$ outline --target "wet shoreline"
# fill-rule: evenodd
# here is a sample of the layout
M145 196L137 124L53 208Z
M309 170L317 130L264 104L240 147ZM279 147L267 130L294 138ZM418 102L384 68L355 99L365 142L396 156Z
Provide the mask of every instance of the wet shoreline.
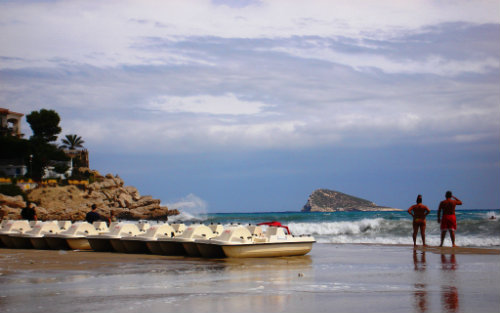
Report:
M300 257L255 259L208 259L151 255L139 255L84 251L20 250L0 249L0 282L3 290L0 299L0 311L5 312L115 312L122 311L175 312L180 311L215 312L242 312L302 312L306 311L329 312L333 306L337 311L364 312L368 306L372 312L465 312L476 310L483 312L496 312L500 304L498 282L500 278L498 249L417 247L403 246L316 244L310 254Z

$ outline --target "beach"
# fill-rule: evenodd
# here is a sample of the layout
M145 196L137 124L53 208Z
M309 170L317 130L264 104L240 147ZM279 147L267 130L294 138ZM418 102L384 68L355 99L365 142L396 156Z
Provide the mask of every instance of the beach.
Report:
M140 312L367 312L497 312L500 305L500 250L496 248L458 248L418 247L408 245L338 244L317 243L308 255L300 257L253 259L207 259L152 255L137 255L80 251L24 250L0 249L0 312Z

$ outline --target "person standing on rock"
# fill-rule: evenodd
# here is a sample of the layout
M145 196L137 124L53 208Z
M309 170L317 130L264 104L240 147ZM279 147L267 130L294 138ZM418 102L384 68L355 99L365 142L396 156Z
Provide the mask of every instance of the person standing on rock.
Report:
M457 227L456 220L455 209L456 205L462 205L462 202L457 198L453 196L451 191L447 191L445 195L446 199L440 202L437 215L437 220L440 224L441 234L441 238L440 247L444 246L443 245L444 239L447 231L449 231L453 247L455 247L455 232ZM442 213L442 218L440 217Z
M97 213L97 207L94 203L91 208L92 208L91 211L86 214L86 218L85 218L88 223L92 224L93 222L101 220L99 213Z
M408 213L413 216L413 240L415 248L416 246L416 239L419 228L422 240L423 246L426 246L425 239L426 220L426 216L431 212L428 207L422 204L422 196L418 195L416 200L416 204L412 206L408 209Z
M25 220L32 221L36 221L38 220L34 206L35 206L34 203L28 201L26 207L21 210L21 218Z

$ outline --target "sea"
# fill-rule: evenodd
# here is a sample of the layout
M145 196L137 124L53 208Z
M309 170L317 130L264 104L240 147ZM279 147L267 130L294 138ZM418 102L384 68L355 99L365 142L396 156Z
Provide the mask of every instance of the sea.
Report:
M205 224L218 223L227 226L234 224L248 225L264 222L277 221L288 226L293 235L303 235L308 234L313 235L318 243L349 244L381 244L386 245L397 244L413 244L412 237L412 218L406 211L344 212L278 212L256 213L190 213L183 210L180 215L170 218L168 222L201 223ZM491 247L500 248L500 212L489 210L456 210L457 220L456 244L465 247ZM436 211L432 211L427 217L426 241L427 245L440 245L440 232ZM449 235L446 236L445 245L451 245ZM417 244L421 244L420 234L418 234Z

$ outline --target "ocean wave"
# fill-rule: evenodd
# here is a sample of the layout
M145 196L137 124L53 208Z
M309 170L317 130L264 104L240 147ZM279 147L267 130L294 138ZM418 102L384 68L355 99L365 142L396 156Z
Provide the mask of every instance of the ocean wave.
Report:
M183 223L190 222L202 222L206 220L206 215L204 214L191 213L186 211L181 211L179 215L177 215L169 217L169 221L170 223L181 222L185 222Z
M324 243L389 244L412 244L412 225L411 220L406 219L394 220L389 220L382 218L375 218L373 219L363 219L356 221L324 222L320 223L291 223L288 225L291 231L296 235L311 234L316 238L317 242ZM456 234L456 244L462 246L478 246L482 247L491 246L500 246L500 239L498 225L493 225L483 221L475 221L467 220L460 223ZM429 221L426 233L426 243L430 245L439 245L441 232L438 223L434 221ZM417 243L420 243L420 233L417 238ZM446 240L450 241L448 235Z
M490 211L486 213L485 212L484 217L487 219L493 220L497 220L497 215L495 211Z
M312 234L319 243L402 244L412 244L412 224L411 217L405 212L350 212L339 214L301 214L295 213L211 214L206 214L200 211L191 212L183 210L180 215L169 218L169 222L202 223L220 223L226 227L230 226L232 222L244 225L250 223L254 224L265 221L279 221L288 226L294 235ZM476 211L463 211L456 215L458 227L456 234L457 244L461 246L477 246L481 247L494 246L500 246L500 224L497 219L488 219L496 212ZM439 245L441 229L434 211L427 218L426 240L428 245ZM420 244L420 233L416 242ZM449 235L447 239L449 244Z

